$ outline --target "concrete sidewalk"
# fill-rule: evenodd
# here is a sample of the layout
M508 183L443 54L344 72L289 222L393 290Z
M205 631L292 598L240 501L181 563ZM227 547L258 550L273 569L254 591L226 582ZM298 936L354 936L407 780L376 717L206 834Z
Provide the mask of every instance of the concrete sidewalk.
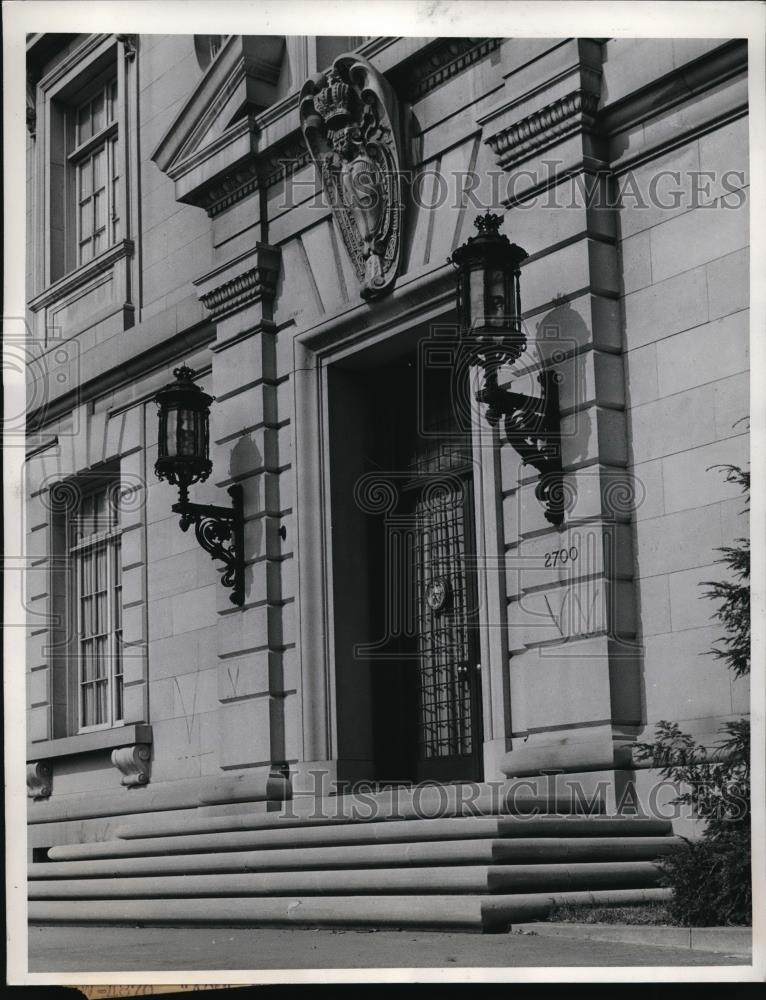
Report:
M80 972L230 970L407 968L621 966L698 966L750 964L745 957L678 948L512 933L492 934L427 931L372 931L287 928L36 926L29 929L29 972Z
M689 948L693 950L741 956L748 961L752 952L752 928L736 927L687 928L667 925L640 925L540 921L514 924L513 930L518 933L527 933L540 936L574 938L581 940L608 941L644 945L678 948Z

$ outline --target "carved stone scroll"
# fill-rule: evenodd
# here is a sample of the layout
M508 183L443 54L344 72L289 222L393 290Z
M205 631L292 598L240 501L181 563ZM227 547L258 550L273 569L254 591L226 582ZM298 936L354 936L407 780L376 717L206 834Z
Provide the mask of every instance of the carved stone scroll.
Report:
M150 770L151 749L148 744L136 744L131 746L121 747L113 750L111 757L112 763L122 774L121 784L128 787L144 785L149 782Z
M28 797L37 800L50 797L52 791L52 769L49 763L42 761L27 763L27 791Z
M403 212L398 104L394 93L387 81L368 61L354 54L345 54L336 58L329 70L310 79L303 86L300 97L300 117L302 130L313 159L321 174L324 193L332 207L344 244L358 276L363 298L375 298L390 289L397 272L400 254Z

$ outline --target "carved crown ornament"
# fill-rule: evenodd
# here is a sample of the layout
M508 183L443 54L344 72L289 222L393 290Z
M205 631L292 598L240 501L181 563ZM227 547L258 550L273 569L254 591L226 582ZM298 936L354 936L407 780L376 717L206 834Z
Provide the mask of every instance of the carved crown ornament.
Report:
M399 112L395 94L386 80L366 59L353 54L345 54L336 58L329 70L305 82L300 95L300 123L307 145L321 176L323 191L331 206L346 249L360 281L362 298L370 299L379 296L391 288L397 272L400 257L403 204L401 182Z

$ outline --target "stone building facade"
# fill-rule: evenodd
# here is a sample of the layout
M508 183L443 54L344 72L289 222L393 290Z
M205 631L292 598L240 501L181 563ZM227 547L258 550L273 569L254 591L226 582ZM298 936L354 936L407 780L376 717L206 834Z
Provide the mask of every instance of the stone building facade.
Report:
M667 717L705 741L723 721L748 711L748 690L707 653L718 632L699 584L720 574L715 550L745 533L741 498L712 465L748 462L748 109L746 42L725 40L97 35L35 35L28 38L28 324L30 333L29 446L24 471L29 607L27 748L31 851L108 839L128 821L274 810L289 797L330 795L339 783L535 781L558 769L592 787L601 780L611 809L628 783L647 793L653 774L639 769L630 748ZM466 392L467 431L454 415L455 270L447 261L486 208L504 214L503 231L527 252L519 282L528 349L513 379L528 392L542 363L558 375L564 520L552 525L535 493L537 474ZM326 72L345 53L377 93L403 178L389 258L379 250L388 285L368 295L369 264L327 196L303 102L334 82ZM233 607L216 563L178 523L175 489L155 478L158 425L154 396L183 363L214 398L210 419L212 476L192 489L194 501L222 505L232 483L244 488L245 600ZM426 576L437 560L455 614L437 627ZM424 489L441 475L453 492L430 508Z

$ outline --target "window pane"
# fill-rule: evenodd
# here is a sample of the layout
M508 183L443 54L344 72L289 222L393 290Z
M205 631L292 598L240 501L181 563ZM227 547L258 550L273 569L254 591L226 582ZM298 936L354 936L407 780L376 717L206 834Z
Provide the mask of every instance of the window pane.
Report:
M81 557L81 593L84 597L91 593L90 586L91 557L90 553L84 553Z
M92 245L89 240L80 245L80 257L79 262L81 265L87 263L92 258Z
M78 186L80 201L89 197L92 191L92 168L90 159L78 165Z
M80 206L79 212L80 224L80 241L83 242L91 236L91 232L93 208L92 202L89 200Z
M94 665L92 644L93 640L84 640L81 647L82 669L82 680L86 682L90 681L94 675Z
M96 597L96 610L95 631L97 635L102 636L106 633L107 628L106 611L106 604L107 596L105 592L99 592Z
M108 101L108 119L110 123L115 120L117 112L117 81L115 80L109 84L108 89L109 100Z
M93 725L95 720L94 699L94 695L93 686L90 684L83 687L82 692L82 726L88 726Z
M107 702L108 694L108 685L106 681L98 681L98 697L97 720L96 724L102 724L108 720L108 706Z
M95 218L94 231L98 232L106 227L106 192L102 190L94 195L95 212L94 213Z
M105 680L108 676L106 649L106 637L103 636L96 639L96 677L100 680Z
M104 103L105 95L103 91L94 98L92 103L93 115L93 133L94 135L103 129L105 124L105 110Z
M93 153L93 158L94 178L93 182L94 190L98 191L104 187L105 183L105 165L106 153L105 146Z
M110 169L112 178L115 178L119 176L119 158L118 153L117 138L115 137L110 140Z
M77 145L79 145L91 137L90 103L88 102L79 108L77 116Z

